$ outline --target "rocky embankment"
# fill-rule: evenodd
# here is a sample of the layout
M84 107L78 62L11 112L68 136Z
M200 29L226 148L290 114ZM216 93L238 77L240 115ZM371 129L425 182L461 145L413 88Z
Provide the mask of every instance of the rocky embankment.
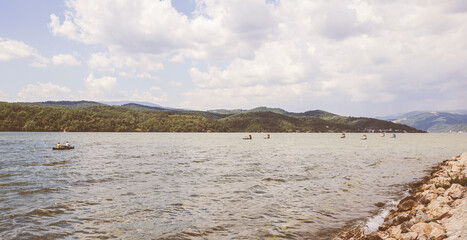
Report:
M459 156L444 161L432 169L431 175L418 182L411 185L410 195L399 202L396 209L391 210L385 218L383 223L379 227L377 231L370 233L365 233L365 226L359 226L347 231L340 232L333 240L377 240L384 239L388 240L397 239L410 240L467 239L467 152Z

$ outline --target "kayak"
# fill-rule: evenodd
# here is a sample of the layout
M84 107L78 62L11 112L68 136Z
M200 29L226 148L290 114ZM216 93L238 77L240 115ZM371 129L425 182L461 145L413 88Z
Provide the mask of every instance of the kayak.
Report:
M59 148L55 147L53 147L53 150L67 150L74 149L74 146L68 147L63 146Z

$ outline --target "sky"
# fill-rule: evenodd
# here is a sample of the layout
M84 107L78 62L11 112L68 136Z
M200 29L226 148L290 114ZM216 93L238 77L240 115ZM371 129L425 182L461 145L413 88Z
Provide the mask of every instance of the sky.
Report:
M382 116L418 110L443 111L467 108L467 1L463 0L390 0L321 0L56 0L0 0L0 101L17 102L76 100L103 101L131 101L148 102L167 107L201 110L220 109L249 109L261 106L282 108L293 113L319 109L346 116Z

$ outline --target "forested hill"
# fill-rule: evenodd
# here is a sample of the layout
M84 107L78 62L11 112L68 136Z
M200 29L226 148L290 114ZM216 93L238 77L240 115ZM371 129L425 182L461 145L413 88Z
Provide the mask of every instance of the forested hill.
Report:
M6 103L0 102L0 131L57 131L90 132L344 132L366 132L370 131L403 132L424 132L405 125L369 118L363 118L345 117L319 110L302 113L290 113L282 110L278 112L266 111L261 107L261 111L244 111L236 114L231 112L225 113L197 111L159 109L153 107L149 108L141 105L110 106L93 102L46 102L41 104L25 103Z

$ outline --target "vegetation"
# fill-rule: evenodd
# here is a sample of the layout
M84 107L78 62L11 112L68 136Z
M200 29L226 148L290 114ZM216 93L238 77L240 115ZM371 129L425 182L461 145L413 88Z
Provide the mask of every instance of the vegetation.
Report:
M276 111L265 111L269 108L259 108L255 111L245 111L239 114L180 110L163 109L134 104L129 104L122 106L110 106L93 102L78 102L14 103L0 103L0 131L63 131L86 132L221 132L351 132L378 131L382 128L386 131L393 131L422 132L408 126L370 118L362 118L344 117L319 110L302 113L290 113L280 109L273 109Z

